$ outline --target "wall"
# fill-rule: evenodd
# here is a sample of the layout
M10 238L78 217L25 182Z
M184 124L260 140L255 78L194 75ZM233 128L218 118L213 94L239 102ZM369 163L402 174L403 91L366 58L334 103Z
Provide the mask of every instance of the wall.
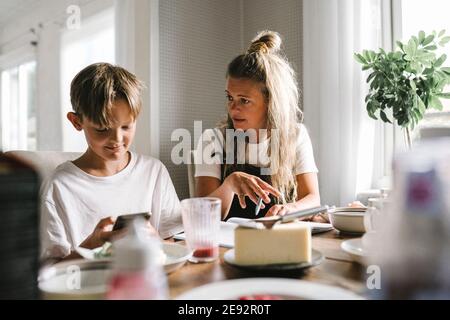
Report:
M256 36L257 32L264 30L270 30L279 32L283 38L284 49L287 57L294 69L298 73L299 88L302 89L302 50L303 43L302 24L303 1L299 0L243 0L242 10L243 18L243 45L245 50L249 45L251 40Z
M187 167L183 165L174 165L171 160L171 149L179 142L171 142L172 131L177 128L185 128L193 132L194 120L203 120L203 130L214 126L226 114L225 93L225 76L226 66L233 57L240 53L240 0L227 1L219 0L204 1L200 0L184 1L169 0L160 2L160 158L168 169L180 198L188 197Z

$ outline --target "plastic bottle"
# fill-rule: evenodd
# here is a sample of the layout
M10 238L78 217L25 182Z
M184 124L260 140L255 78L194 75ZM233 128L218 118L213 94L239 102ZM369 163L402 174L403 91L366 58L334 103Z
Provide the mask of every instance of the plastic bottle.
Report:
M126 237L115 242L114 247L114 258L112 274L109 283L106 299L117 300L135 300L168 299L167 279L162 266L165 256L162 250L160 240L156 237L149 235L145 228L145 221L141 219L136 219L131 223L129 232Z
M390 299L450 299L450 274L449 270L450 260L450 138L445 140L427 141L417 146L411 151L397 155L394 162L394 185L392 202L389 208L380 236L378 259L381 265L382 283L384 294L383 298Z

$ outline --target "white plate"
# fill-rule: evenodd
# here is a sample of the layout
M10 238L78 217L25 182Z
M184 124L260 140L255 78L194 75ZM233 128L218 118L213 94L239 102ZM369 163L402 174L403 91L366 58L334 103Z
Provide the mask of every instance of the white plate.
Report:
M162 248L166 256L166 259L164 265L164 269L166 273L170 273L176 270L185 264L187 260L191 257L192 252L185 246L180 244L164 242L162 245ZM77 248L76 251L83 257L88 260L103 261L108 262L112 262L112 258L96 258L95 253L101 250L101 247L90 250L85 248Z
M166 273L170 273L182 267L190 257L191 257L192 253L186 246L174 243L163 243L163 249L166 256L166 260L164 264L164 269Z
M318 300L322 299L337 300L359 300L364 298L347 290L340 288L301 280L278 278L249 278L243 279L228 280L209 284L195 288L176 297L177 300L236 300L243 296L254 295L270 295L281 296L282 299L307 299Z
M364 248L361 237L356 239L352 239L344 241L341 244L341 249L350 255L354 261L364 265L367 264L368 254L367 250Z
M53 265L42 268L39 275L39 288L43 299L48 300L55 300L80 299L84 300L91 299L104 299L107 288L107 283L111 273L110 262L103 260L92 260L80 259L61 262Z
M323 261L324 257L323 257L322 253L312 248L312 261L310 262L295 263L283 264L257 265L241 265L236 263L235 258L235 253L234 249L232 249L227 251L224 255L224 261L229 264L239 268L257 271L289 271L300 270L315 266L319 264Z

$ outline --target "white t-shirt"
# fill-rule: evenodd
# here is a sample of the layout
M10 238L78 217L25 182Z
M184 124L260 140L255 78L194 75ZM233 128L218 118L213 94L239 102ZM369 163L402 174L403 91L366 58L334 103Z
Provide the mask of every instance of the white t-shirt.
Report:
M218 130L209 129L204 131L199 141L194 154L195 168L195 177L206 176L221 179L221 168L223 148L223 138ZM305 173L317 173L318 171L314 158L313 149L309 135L306 128L303 124L298 124L298 133L295 147L297 156L295 163L294 174L297 175ZM266 138L259 143L247 143L245 153L245 163L253 165L257 167L270 167L270 159L268 155L268 150L270 143L270 138Z
M152 212L150 221L162 238L167 238L183 230L181 216L180 203L167 169L159 160L146 156L131 153L130 163L121 171L114 175L105 177L99 177L88 174L69 161L58 166L52 176L43 187L41 215L41 258L60 258L67 255L90 235L99 221L104 217L144 212Z

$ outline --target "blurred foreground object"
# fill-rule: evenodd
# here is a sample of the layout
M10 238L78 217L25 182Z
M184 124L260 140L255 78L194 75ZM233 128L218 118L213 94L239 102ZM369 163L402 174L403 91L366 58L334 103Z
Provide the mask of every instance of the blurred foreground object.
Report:
M0 152L0 214L1 218L0 229L0 272L2 276L0 280L0 299L38 299L37 279L38 272L39 242L38 224L39 180L38 175L35 170L22 161L12 156L6 155Z
M394 186L391 201L378 241L378 250L375 261L379 261L381 265L382 296L386 299L450 299L450 164L450 138L442 138L422 142L410 151L396 155L394 162Z

